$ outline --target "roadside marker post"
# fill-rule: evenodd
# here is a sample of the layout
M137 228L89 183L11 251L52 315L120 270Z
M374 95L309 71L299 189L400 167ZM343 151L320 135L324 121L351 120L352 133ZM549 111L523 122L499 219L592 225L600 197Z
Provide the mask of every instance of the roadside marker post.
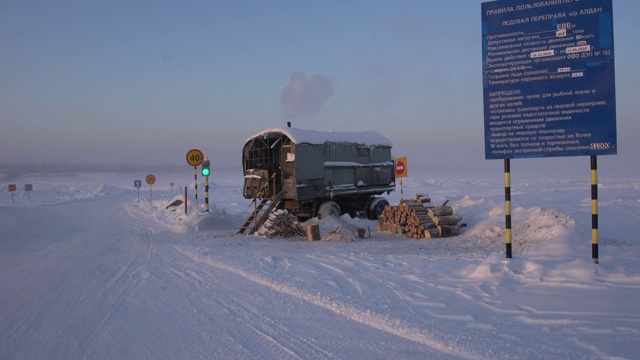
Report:
M188 188L186 185L184 188L184 205L185 203L184 209L186 215L188 212L187 201L188 203Z

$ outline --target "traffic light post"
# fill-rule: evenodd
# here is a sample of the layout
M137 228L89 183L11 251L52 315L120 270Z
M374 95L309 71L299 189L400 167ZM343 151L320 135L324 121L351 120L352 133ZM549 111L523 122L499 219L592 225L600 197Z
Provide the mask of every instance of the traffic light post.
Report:
M205 211L208 212L209 210L209 183L208 181L210 173L210 161L207 159L202 162L201 169L201 173L204 177L205 187Z

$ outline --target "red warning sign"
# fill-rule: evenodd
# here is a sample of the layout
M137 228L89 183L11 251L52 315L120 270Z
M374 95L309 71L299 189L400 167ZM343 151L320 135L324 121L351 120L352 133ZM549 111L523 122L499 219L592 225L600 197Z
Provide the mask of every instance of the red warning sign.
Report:
M394 160L395 166L395 177L398 178L407 177L408 173L407 162L407 158L405 157L400 157L402 158L397 158Z

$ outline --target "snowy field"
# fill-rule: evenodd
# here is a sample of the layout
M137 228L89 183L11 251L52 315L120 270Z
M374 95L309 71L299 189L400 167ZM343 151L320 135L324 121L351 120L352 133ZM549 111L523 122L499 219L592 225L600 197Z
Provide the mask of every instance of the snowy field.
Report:
M415 174L403 181L405 199L419 192L429 194L435 203L447 200L468 225L461 236L421 241L375 231L375 222L342 218L322 223L321 237L343 220L371 230L371 237L354 241L306 241L306 237L269 239L235 234L250 212L249 201L241 197L242 177L239 172L213 173L210 186L211 212L204 212L204 186L199 177L199 208L195 207L192 170L159 173L151 191L145 181L146 173L102 173L0 174L0 359L638 359L640 355L640 179L600 179L600 265L591 261L591 207L589 178L553 180L513 180L513 259L504 259L504 184L500 174L489 180L467 180ZM180 199L185 185L189 188L189 207L166 208L174 199ZM400 201L400 190L387 197L392 205ZM7 185L18 184L13 203ZM142 180L139 198L132 181ZM24 184L33 184L33 193L24 193Z

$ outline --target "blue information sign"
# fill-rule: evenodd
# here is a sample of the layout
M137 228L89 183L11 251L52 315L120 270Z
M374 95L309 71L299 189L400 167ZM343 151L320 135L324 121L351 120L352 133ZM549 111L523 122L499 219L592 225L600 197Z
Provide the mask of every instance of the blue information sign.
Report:
M134 180L134 187L136 188L140 188L141 186L141 180Z
M612 0L500 0L482 3L482 23L485 155L486 159L501 159L533 157L610 155L617 153Z

